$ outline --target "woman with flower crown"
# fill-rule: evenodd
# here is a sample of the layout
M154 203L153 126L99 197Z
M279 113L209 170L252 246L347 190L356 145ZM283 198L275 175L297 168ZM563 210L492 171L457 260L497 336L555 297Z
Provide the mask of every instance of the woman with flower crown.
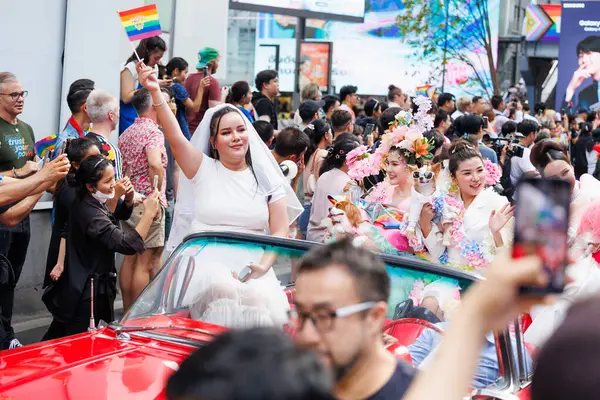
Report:
M512 243L512 226L514 210L506 198L498 194L490 187L486 187L489 182L489 169L480 153L469 143L463 140L457 140L450 149L449 170L452 182L453 192L434 200L433 205L426 205L423 209L420 221L420 229L427 249L432 258L451 266L470 271L482 271L493 259L497 250ZM444 220L443 214L444 202L454 212L454 217L446 229L450 229L450 242L447 246L443 244L443 229L433 221L440 217Z

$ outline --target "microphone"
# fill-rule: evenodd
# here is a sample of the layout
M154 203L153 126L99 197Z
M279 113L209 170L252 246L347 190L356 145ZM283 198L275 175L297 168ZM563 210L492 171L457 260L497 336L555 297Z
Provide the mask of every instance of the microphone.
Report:
M289 160L286 160L280 164L280 168L283 174L290 183L295 177L296 177L298 173L298 169L297 165L293 162Z

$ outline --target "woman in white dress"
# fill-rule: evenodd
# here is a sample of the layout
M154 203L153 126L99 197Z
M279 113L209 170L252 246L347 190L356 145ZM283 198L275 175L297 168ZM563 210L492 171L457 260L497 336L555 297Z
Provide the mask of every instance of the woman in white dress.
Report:
M494 192L492 188L485 188L485 170L482 157L475 147L462 139L453 144L450 150L449 170L452 181L458 191L456 198L456 204L465 211L455 219L454 227L446 229L453 229L451 246L443 246L443 235L437 224L433 223L434 212L431 205L425 205L421 214L420 227L428 251L432 257L450 266L470 271L481 271L494 257L496 249L512 243L512 227L513 209L507 199Z
M137 67L140 83L151 92L157 114L181 172L173 225L168 245L170 250L177 246L187 234L204 231L230 231L263 234L268 230L272 236L286 237L289 225L302 211L302 207L271 154L256 132L237 108L227 104L209 109L190 142L184 136L175 117L162 97L157 77L149 67L140 62ZM246 327L251 319L261 325L285 323L288 301L272 268L276 254L240 247L224 254L220 247L208 245L200 252L196 261L196 272L190 285L190 293L186 294L183 304L189 304L193 318L235 327ZM250 274L244 278L237 275L248 266ZM227 308L228 312L217 312L220 307Z

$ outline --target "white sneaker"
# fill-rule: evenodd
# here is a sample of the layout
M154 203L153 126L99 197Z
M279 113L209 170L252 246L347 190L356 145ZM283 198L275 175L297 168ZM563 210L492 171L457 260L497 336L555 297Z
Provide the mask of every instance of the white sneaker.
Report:
M9 350L17 348L23 347L23 346L19 340L15 338L15 339L12 340L9 345Z

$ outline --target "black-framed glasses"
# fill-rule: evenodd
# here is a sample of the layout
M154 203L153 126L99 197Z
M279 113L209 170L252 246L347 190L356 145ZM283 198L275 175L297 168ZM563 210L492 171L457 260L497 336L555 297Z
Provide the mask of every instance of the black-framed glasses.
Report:
M290 309L288 312L288 317L292 326L298 331L302 330L306 321L310 320L315 328L320 332L325 332L330 331L336 318L345 318L363 311L369 310L375 306L377 302L373 301L365 302L341 307L333 311L319 311L312 313L300 312L295 309Z
M24 90L26 91L19 92L5 93L0 93L0 95L8 96L14 101L16 101L19 97L26 98L28 95L28 91Z

